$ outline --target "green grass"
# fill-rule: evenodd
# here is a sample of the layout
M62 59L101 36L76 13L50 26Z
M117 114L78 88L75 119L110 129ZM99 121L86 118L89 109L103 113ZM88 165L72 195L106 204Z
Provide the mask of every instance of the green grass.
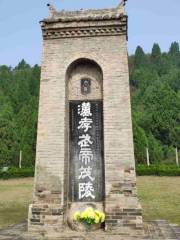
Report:
M12 224L21 222L27 218L28 208L29 203L32 201L32 193L33 179L31 178L28 178L24 179L3 180L0 181L0 228L2 228Z
M144 177L138 177L137 181L138 187L138 193L143 209L144 219L147 220L164 219L174 223L180 224L180 177L160 177L146 176ZM28 206L32 201L33 182L33 178L27 178L23 179L0 180L0 228L6 227L9 225L21 222L27 219L28 210Z
M145 177L138 177L137 183L138 185L138 193L143 209L144 220L149 220L162 219L167 220L172 223L175 223L180 225L180 177L153 177L147 176Z

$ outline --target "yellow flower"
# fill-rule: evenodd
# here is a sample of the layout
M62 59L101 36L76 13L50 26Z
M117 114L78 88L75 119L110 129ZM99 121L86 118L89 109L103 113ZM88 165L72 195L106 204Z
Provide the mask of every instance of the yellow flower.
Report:
M90 212L94 212L93 208L92 207L88 207L88 209L87 207L85 211Z
M75 221L79 220L80 216L80 212L78 211L76 211L73 216L73 220Z
M99 217L101 214L101 212L97 210L95 210L95 212Z
M103 213L101 213L101 222L102 224L105 220L105 214Z
M95 217L95 223L99 223L99 219L100 220L98 216L96 214Z
M92 219L96 218L95 217L95 213L93 211L89 211L88 213L88 217Z
M101 223L105 221L105 214L103 212L96 210L95 211L96 214L99 218L99 220Z
M88 217L88 213L85 211L83 211L80 216L82 218L87 218Z
M101 223L105 221L105 214L103 212L96 210L95 210L91 207L86 208L83 212L80 212L78 211L74 213L73 218L74 221L82 221L82 220L88 223L88 224L97 223L95 224L100 223Z

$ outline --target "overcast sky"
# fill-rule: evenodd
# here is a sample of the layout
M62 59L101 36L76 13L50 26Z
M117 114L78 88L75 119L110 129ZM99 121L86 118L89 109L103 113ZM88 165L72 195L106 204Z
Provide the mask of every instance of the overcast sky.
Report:
M48 0L0 0L0 65L5 64L15 66L23 57L29 64L40 64L41 60L41 51L42 44L41 31L39 21L48 16L48 10L46 6ZM168 51L171 42L175 41L180 42L180 0L129 0L126 8L129 16L129 34L128 49L130 54L134 53L136 46L141 45L146 52L150 52L153 44L155 42L159 43L162 51ZM82 8L86 9L91 8L100 8L115 7L121 0L51 0L58 10L64 9L67 10L73 10Z

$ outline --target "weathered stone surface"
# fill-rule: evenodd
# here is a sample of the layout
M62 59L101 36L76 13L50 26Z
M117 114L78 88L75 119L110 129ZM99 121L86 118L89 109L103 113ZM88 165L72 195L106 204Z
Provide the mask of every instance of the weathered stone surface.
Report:
M58 240L93 240L134 240L136 239L141 240L145 239L150 240L180 240L180 227L174 224L170 224L166 221L158 220L160 221L149 222L144 224L144 232L142 235L142 231L138 234L137 230L136 233L132 231L128 233L123 235L119 235L118 232L112 233L113 232L107 233L101 230L95 231L94 233L90 232L82 233L73 232L69 230L61 234L60 236L54 233L54 234L48 232L45 234L40 234L40 232L37 234L28 233L26 227L26 223L11 226L6 229L0 230L0 240Z
M49 39L70 38L85 37L106 36L127 35L127 16L123 6L119 6L116 8L109 9L93 10L67 11L60 11L62 12L53 11L50 17L41 21L42 30L44 39Z
M47 19L42 22L42 28L44 40L43 45L43 56L41 78L39 112L37 144L34 201L29 210L28 228L30 232L52 233L61 235L65 230L67 226L68 212L71 212L71 207L75 210L81 208L80 203L75 206L69 197L69 132L69 101L73 100L103 100L104 151L105 195L103 200L93 204L104 211L108 217L105 223L105 229L108 233L113 231L119 234L128 234L128 231L134 231L143 232L142 227L142 222L141 207L137 198L135 169L130 101L128 64L126 36L127 34L127 16L122 8L117 9L55 13L51 18ZM87 77L91 79L92 87L91 92L86 96L82 94L80 82L82 77Z
M52 15L48 18L43 21L48 22L55 22L53 21L62 22L67 22L72 21L74 22L94 20L119 19L120 16L124 15L125 11L124 12L124 7L121 5L120 5L116 8L106 9L94 10L96 9L87 10L71 11L59 11L61 12L54 11Z

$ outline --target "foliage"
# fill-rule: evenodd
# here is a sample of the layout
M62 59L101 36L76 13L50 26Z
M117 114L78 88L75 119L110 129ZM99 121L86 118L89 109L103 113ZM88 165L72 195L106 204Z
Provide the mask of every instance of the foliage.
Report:
M95 224L102 223L105 221L105 214L103 212L96 210L95 210L91 207L89 207L84 210L85 211L80 212L78 211L74 213L73 218L74 221L78 221L83 222L89 225Z
M0 66L0 167L5 165L17 167L18 166L20 149L22 152L22 167L29 167L34 166L35 156L36 136L37 120L38 100L39 90L40 68L37 64L33 68L23 60L18 64L18 66L13 69L10 67L4 66Z
M175 165L152 165L148 166L146 165L138 164L136 167L136 172L138 176L149 176L153 175L158 176L180 176L180 167L179 167Z
M136 157L137 157L137 162L140 163L145 163L146 159L146 150L148 141L145 133L143 129L135 123L133 125L134 139L134 143L135 149L134 149Z
M34 175L34 169L32 168L17 168L11 167L13 168L9 168L7 172L3 171L3 169L0 169L0 179L9 179L18 178L33 177Z
M129 57L131 92L134 137L135 153L136 163L145 163L146 159L146 149L148 146L150 157L150 162L153 163L175 163L175 148L180 148L180 73L179 69L180 65L180 57L179 44L175 42L171 44L169 53L162 53L158 44L154 44L152 50L151 54L145 54L142 48L138 46L134 55Z

